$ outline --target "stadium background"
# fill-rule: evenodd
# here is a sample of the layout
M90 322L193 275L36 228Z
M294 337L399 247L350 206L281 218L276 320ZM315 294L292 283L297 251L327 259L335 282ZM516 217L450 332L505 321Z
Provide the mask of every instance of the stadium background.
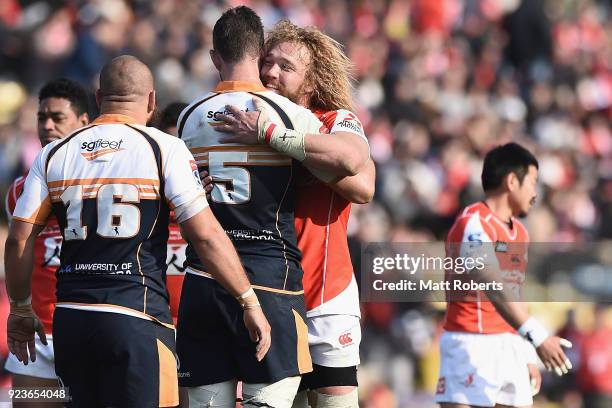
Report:
M355 96L377 168L377 191L373 204L354 207L349 228L349 238L358 274L361 242L417 242L442 240L459 208L481 196L479 180L483 154L492 146L515 139L533 150L541 163L539 200L526 222L533 242L600 242L607 247L612 233L612 0L357 0L262 0L244 1L168 0L30 1L4 0L0 2L0 195L2 199L10 182L27 168L39 149L36 128L37 91L45 81L64 75L94 89L98 71L109 58L122 53L135 54L151 67L155 75L160 108L173 101L189 101L212 88L219 78L207 54L212 45L211 27L225 8L245 3L256 10L268 28L284 16L299 25L315 25L342 43L355 66ZM438 367L437 340L440 334L444 305L428 303L364 303L363 312L362 364L360 371L363 407L434 407L433 400ZM559 330L576 345L569 354L577 370L561 380L545 374L543 388L536 407L580 407L583 396L590 392L612 395L612 331L608 306L595 309L595 303L548 303L531 305L534 313L553 329ZM6 356L6 295L1 287L0 352ZM598 370L586 371L580 359L596 359ZM0 242L6 237L6 219L3 213L0 223ZM610 292L599 301L612 298Z

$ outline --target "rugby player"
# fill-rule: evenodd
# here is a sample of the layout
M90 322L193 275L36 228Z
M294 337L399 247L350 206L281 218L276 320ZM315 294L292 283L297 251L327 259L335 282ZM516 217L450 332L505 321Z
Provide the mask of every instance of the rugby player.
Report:
M451 270L445 272L448 280L462 278L488 282L496 281L504 283L504 290L447 292L448 301L443 334L440 341L441 356L440 375L436 392L436 400L444 408L485 407L504 406L527 407L532 405L532 395L540 389L541 377L536 366L537 359L534 349L548 369L554 369L560 376L572 367L560 346L572 347L568 341L549 334L535 318L529 316L526 303L522 302L520 295L526 269L529 238L527 230L516 217L525 217L536 198L538 162L531 153L516 143L509 143L492 149L485 157L482 174L482 185L486 196L485 200L466 207L457 218L447 237L446 246L447 256L484 259L482 270L473 269L467 274L458 274ZM522 335L529 343L523 340L518 334Z
M178 405L177 362L174 352L174 333L164 281L169 210L173 208L178 223L208 270L237 300L244 312L240 317L253 342L258 341L253 358L264 358L270 343L269 326L232 245L208 207L193 158L181 140L144 125L151 116L156 104L152 73L142 62L132 56L120 56L104 66L100 74L100 88L95 94L102 115L88 126L46 146L35 159L14 212L5 252L7 292L11 300L7 327L9 348L22 363L35 359L34 332L46 343L44 327L31 307L31 274L34 241L52 212L57 218L63 238L60 266L57 273L57 301L53 324L56 371L62 384L68 387L72 400L68 405L78 407L107 406L145 407Z
M266 358L260 363L249 357L242 330L233 323L235 308L227 306L227 296L192 257L187 249L187 270L179 313L177 347L181 361L180 384L189 388L190 404L233 407L236 394L236 380L243 380L243 406L258 406L291 407L300 382L300 375L312 370L308 344L299 249L297 248L294 225L294 187L300 176L293 158L302 162L305 157L304 141L298 134L318 133L322 123L308 110L265 88L260 81L259 62L264 44L264 34L260 19L253 11L245 7L229 9L217 22L213 30L213 50L211 56L222 80L214 91L193 102L182 114L179 120L179 134L202 166L216 182L211 192L211 207L234 242L272 326L272 346ZM254 111L253 98L268 108L265 137L271 146L220 145L219 139L225 135L214 130L224 124L219 118L227 112L226 105L233 105L244 111Z
M360 319L359 299L348 248L346 230L352 202L362 203L370 201L373 195L375 172L373 163L368 158L368 146L360 121L352 111L350 63L338 43L315 28L300 28L287 21L282 21L270 32L266 41L266 54L262 62L261 77L266 87L313 111L324 124L320 134L304 134L306 157L303 163L314 169L323 170L332 175L327 184L314 178L307 169L302 168L296 206L296 230L299 248L303 251L304 287L307 304L310 349L314 370L303 377L301 388L312 390L308 398L311 405L318 407L358 407L356 367L359 363ZM223 138L223 142L257 143L258 112L244 113L229 105L228 110L233 114L220 117L228 124L215 128L220 131L233 132L231 136ZM300 393L294 406L306 406L306 393Z
M171 211L170 216L169 231L169 235L167 247L167 259L166 284L168 289L170 309L174 323L178 321L178 315L180 296L185 274L185 267L183 266L185 259L185 251L187 244L181 235L180 228L175 219L174 212ZM177 132L176 123L181 112L188 104L181 102L175 102L170 104L160 112L158 119L155 123L155 127L164 132L171 135L176 136Z
M52 321L55 304L55 272L60 263L59 257L62 238L57 220L51 215L45 227L36 238L34 244L34 259L32 277L32 306L45 328L48 345L44 346L37 338L35 345L38 357L36 361L27 365L21 364L13 354L9 354L5 367L6 370L12 373L12 384L14 388L33 387L58 387L54 364L52 333ZM87 125L89 121L87 95L86 91L78 84L70 80L62 78L47 82L39 92L39 104L37 118L37 132L42 147L56 140L61 139L80 127ZM22 193L27 174L16 179L9 188L6 198L6 211L10 222L17 200ZM34 408L41 405L35 402L25 402L18 406ZM49 407L48 403L43 406Z

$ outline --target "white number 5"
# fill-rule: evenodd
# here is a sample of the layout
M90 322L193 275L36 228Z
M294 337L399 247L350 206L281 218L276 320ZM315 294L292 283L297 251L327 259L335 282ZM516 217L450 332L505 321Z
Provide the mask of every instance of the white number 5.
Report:
M212 200L217 203L234 204L242 204L250 201L250 182L250 173L244 167L237 167L241 164L247 164L248 156L248 152L209 152L209 174L213 179L214 187L211 193Z

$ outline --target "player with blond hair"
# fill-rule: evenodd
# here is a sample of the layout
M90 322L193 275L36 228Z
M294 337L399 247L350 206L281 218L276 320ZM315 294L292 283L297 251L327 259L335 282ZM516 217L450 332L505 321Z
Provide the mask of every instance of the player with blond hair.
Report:
M368 157L369 149L360 121L353 112L351 62L343 52L340 44L314 27L302 28L287 21L280 21L268 35L261 73L262 81L266 87L313 111L324 124L320 134L291 135L303 139L306 153L303 163L309 167L300 169L300 186L296 200L295 224L299 248L303 251L304 286L307 308L310 349L314 371L303 376L301 388L310 390L308 398L312 407L358 407L356 367L359 363L360 321L359 299L346 238L351 202L364 203L371 200L374 190L374 165ZM233 132L233 136L224 138L224 142L266 143L266 139L257 141L256 135L265 133L265 121L260 120L259 112L243 112L227 107L232 114L221 117L228 123L216 130ZM307 393L299 393L294 406L305 406ZM325 174L326 183L316 179L312 174ZM260 108L262 117L267 110Z

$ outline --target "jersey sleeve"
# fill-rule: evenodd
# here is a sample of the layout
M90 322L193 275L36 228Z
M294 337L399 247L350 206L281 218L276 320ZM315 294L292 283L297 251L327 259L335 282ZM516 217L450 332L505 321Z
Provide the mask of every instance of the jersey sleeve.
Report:
M24 184L22 193L17 200L12 219L39 225L45 225L52 209L46 178L45 164L49 149L43 149L37 156L28 174Z
M175 139L168 152L164 166L164 180L165 184L164 189L166 198L170 205L171 209L174 209L198 200L203 200L204 204L203 209L209 205L206 201L204 190L199 175L196 163L192 155L187 148L182 140Z
M342 109L332 112L336 114L330 116L324 123L329 130L329 133L340 132L346 132L355 134L368 143L367 139L364 132L362 124L355 114L347 110Z

